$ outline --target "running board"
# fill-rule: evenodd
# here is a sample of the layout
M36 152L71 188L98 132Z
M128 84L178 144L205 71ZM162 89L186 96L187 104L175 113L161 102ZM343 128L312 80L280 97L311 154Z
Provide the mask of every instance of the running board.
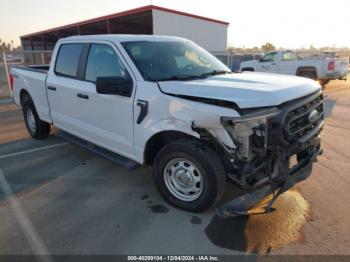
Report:
M58 130L57 132L57 136L59 136L68 141L92 152L104 158L114 162L130 170L136 169L137 168L141 166L140 164L132 160L118 154L110 151L80 138L66 132L62 130Z

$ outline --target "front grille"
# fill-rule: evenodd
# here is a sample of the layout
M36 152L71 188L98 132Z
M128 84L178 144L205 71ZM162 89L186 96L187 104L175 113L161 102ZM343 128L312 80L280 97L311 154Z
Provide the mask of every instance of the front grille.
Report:
M312 100L298 107L293 109L287 113L285 120L285 127L284 125L285 133L285 137L288 142L293 142L302 137L306 135L318 126L319 122L324 120L323 101L323 96L319 94L319 96Z

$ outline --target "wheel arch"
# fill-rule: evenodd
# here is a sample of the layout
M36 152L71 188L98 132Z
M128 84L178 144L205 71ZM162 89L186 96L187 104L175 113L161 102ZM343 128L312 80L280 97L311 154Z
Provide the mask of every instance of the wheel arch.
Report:
M244 67L240 70L243 72L246 71L251 72L255 72L255 69L252 67Z
M148 139L144 150L144 163L150 165L152 164L154 159L159 151L160 150L166 145L174 141L187 138L194 139L198 140L198 138L182 131L172 130L164 130L155 134Z
M32 101L33 103L33 100L31 96L27 90L25 89L21 89L19 95L20 93L20 104L23 109L24 102L25 103L27 101Z
M298 67L296 72L296 76L300 76L303 72L310 72L314 73L316 78L318 77L317 70L315 67L311 66L307 66L305 67Z

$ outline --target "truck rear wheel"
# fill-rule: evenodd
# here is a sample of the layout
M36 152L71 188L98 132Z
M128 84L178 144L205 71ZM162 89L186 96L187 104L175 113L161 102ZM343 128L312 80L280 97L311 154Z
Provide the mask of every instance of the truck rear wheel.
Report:
M225 172L223 164L216 153L204 143L190 139L183 139L171 143L167 145L159 151L153 163L154 181L159 191L166 201L175 206L193 212L204 212L215 204L223 196L225 185Z
M36 139L42 139L47 138L50 133L50 124L47 123L41 120L38 115L34 105L32 101L28 100L24 103L23 108L23 114L25 122L26 127L28 131L31 136L32 137Z
M310 71L304 71L300 72L299 76L311 79L315 79L314 80L316 79L316 74L314 72Z

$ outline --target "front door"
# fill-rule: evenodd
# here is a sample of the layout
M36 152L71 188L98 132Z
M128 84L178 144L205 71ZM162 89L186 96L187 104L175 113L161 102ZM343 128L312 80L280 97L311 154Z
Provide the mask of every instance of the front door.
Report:
M92 43L87 56L84 78L80 87L80 92L83 97L77 97L77 105L85 108L80 117L80 119L84 124L89 132L89 136L100 145L115 152L119 153L130 158L134 157L133 142L133 125L134 121L133 112L133 107L135 87L135 81L133 81L134 85L132 95L130 96L112 94L114 95L98 94L96 91L96 79L99 77L117 77L132 80L129 73L116 48L110 44L104 43Z
M269 53L259 60L257 68L258 73L259 72L266 72L277 73L277 52L272 52L270 53Z

